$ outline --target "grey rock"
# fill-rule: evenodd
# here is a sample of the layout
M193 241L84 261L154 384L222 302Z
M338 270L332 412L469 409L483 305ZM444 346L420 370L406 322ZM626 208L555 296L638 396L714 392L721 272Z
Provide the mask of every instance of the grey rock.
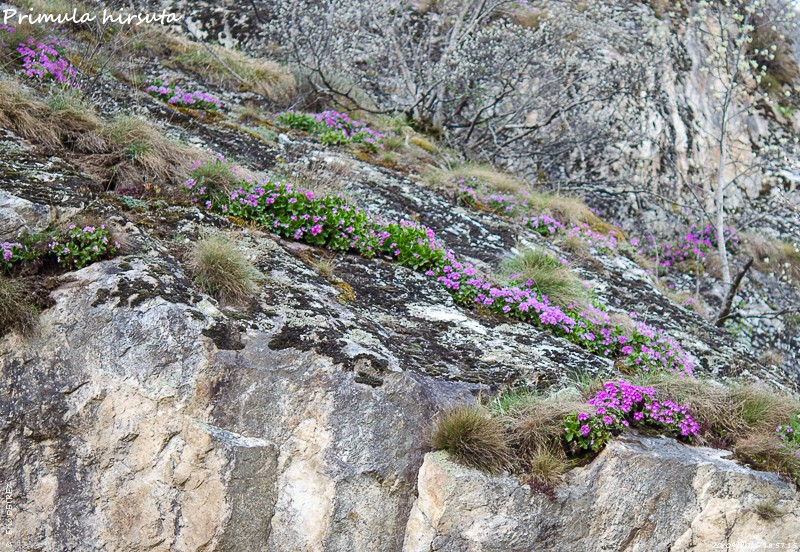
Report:
M702 551L750 546L763 547L785 543L787 549L796 549L800 525L800 497L794 487L774 474L753 471L730 460L726 451L681 445L672 439L629 436L613 440L591 465L570 471L556 489L554 500L511 477L493 477L454 464L443 451L426 455L417 484L419 495L409 518L403 552L445 552L586 551L651 550ZM779 512L776 520L763 519L756 510L767 503Z

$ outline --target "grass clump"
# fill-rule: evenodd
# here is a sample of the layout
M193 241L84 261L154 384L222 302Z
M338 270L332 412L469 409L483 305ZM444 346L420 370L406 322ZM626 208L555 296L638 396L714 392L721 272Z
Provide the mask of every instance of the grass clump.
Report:
M80 153L96 153L104 150L106 146L105 141L101 135L102 122L97 116L89 104L84 101L80 94L68 91L64 91L51 97L48 101L52 119L57 124L61 143L70 150Z
M496 190L502 192L509 192L513 193L521 191L524 185L521 181L514 176L499 170L489 164L463 163L456 166L450 169L434 169L428 172L425 177L432 185L445 186L456 180L474 178L490 186Z
M34 304L27 299L30 294L27 288L21 281L0 275L0 336L10 331L16 331L22 335L31 335L36 325L38 310Z
M251 91L277 102L285 102L297 92L297 83L294 74L286 68L273 61L261 59L254 59L239 51L216 45L203 46L188 41L181 45L176 61L190 71L204 76L214 83L231 90Z
M567 269L565 265L555 259L542 249L538 248L525 248L515 255L504 260L501 265L501 272L509 281L510 285L515 285L531 281L536 292L547 297L551 303L561 306L566 306L572 303L585 301L588 297L588 293L580 279Z
M791 243L753 233L744 235L744 248L754 259L754 267L762 272L775 274L793 281L800 280L800 249Z
M755 506L754 511L763 519L767 521L773 521L787 514L784 511L780 510L774 501L762 501Z
M0 80L0 126L10 130L24 139L50 147L54 147L60 144L59 128L50 120L51 111L47 105L40 101L14 81L8 80Z
M257 273L251 264L229 239L221 235L212 235L203 238L195 243L189 257L188 267L193 276L196 283L203 292L214 295L224 302L242 303L256 292L255 278Z
M117 116L101 130L105 139L111 144L119 161L114 168L114 180L118 189L139 186L146 182L162 182L176 185L185 181L190 158L194 156L193 149L166 138L162 130L137 117L131 116Z
M503 425L498 419L494 418L481 406L460 406L442 414L431 437L432 446L436 449L447 451L457 462L492 473L497 473L508 467L511 461L511 454Z

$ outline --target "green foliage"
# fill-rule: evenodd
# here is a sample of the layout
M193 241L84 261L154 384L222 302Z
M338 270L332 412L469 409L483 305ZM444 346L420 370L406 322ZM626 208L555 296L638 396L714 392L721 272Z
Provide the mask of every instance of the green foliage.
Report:
M110 234L103 224L99 227L87 226L81 228L73 224L65 233L57 236L52 236L51 241L48 247L52 255L56 256L57 262L62 266L69 269L80 269L95 261L119 252L119 243L113 242Z
M321 131L327 127L323 123L317 122L316 117L311 114L299 112L286 112L279 115L277 120L279 124L286 126L293 129L308 132L314 132Z

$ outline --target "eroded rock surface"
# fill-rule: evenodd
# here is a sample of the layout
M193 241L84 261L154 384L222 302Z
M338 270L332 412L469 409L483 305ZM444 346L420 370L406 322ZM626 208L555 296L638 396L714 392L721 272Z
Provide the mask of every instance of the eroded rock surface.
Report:
M427 454L420 470L418 485L419 496L410 515L403 547L404 552L453 551L466 552L489 551L506 552L538 550L567 551L702 551L750 546L754 549L785 542L787 550L796 547L800 527L800 498L794 486L769 473L752 471L732 461L725 451L682 445L671 439L630 436L612 441L591 465L571 471L552 499L521 484L517 479L492 477L452 463L445 452ZM777 512L774 519L766 519L757 511L768 504Z

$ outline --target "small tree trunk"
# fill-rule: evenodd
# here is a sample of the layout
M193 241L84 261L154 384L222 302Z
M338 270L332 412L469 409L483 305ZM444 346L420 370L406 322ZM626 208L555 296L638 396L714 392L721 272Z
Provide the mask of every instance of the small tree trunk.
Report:
M735 279L731 285L727 295L724 301L721 309L717 316L714 326L723 327L726 320L730 317L733 300L738 290L745 275L752 265L754 260L751 256L742 269L737 275Z
M719 161L717 178L716 201L716 233L718 245L718 253L720 257L723 283L730 285L732 283L724 233L724 196L725 184L724 171L726 163L725 132L724 127L720 136Z

